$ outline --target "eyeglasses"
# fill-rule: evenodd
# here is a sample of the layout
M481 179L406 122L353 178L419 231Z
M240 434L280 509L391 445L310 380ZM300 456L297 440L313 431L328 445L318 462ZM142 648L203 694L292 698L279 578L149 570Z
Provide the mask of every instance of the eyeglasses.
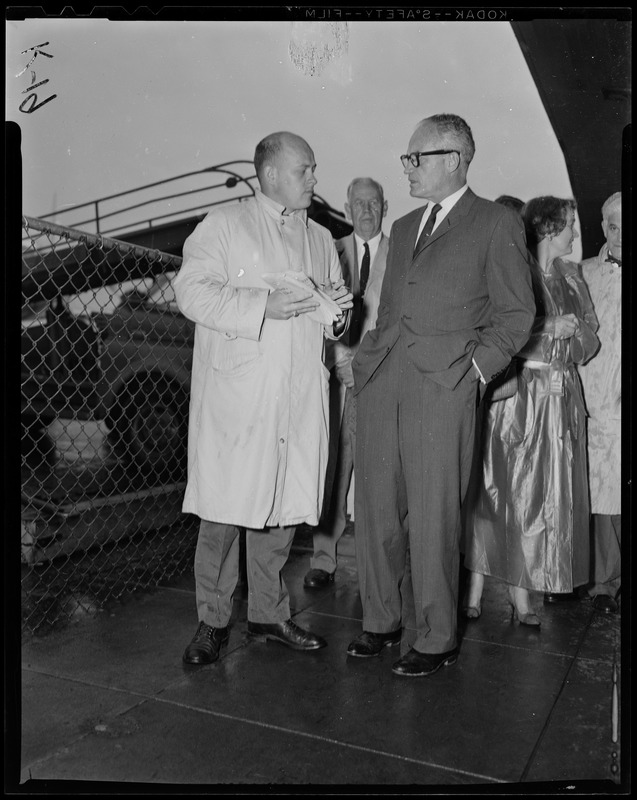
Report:
M453 153L457 153L459 156L459 151L455 150L439 149L440 150L435 150L423 152L415 152L399 156L404 168L406 168L410 165L415 168L419 168L421 157L425 156L446 154Z
M352 203L352 207L357 211L363 211L367 208L375 212L379 211L381 208L381 204L378 200L365 201L361 200L357 200Z

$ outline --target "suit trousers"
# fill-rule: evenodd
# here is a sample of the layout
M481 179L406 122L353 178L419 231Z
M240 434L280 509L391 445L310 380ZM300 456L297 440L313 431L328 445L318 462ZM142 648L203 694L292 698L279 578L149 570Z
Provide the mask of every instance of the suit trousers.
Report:
M462 499L466 493L471 470L478 412L483 391L471 368L453 391L440 385L420 373L410 361L404 343L400 338L358 396L356 468L355 541L364 630L379 633L391 632L405 625L407 611L414 615L416 631L413 647L421 653L442 653L457 646L457 617ZM409 555L414 609L407 609L402 599Z
M356 435L356 399L351 388L346 388L344 398L344 403L339 436L337 463L330 503L325 518L313 536L313 554L310 565L312 569L321 569L331 573L335 571L337 566L337 545L347 525L347 501L353 473Z
M608 595L615 598L621 586L621 515L592 514L591 519L591 535L592 573L591 578L593 585L589 590L589 595L594 596L599 594Z
M229 623L232 610L232 598L239 576L240 529L235 526L218 523L201 519L195 556L194 569L196 585L196 602L199 621L216 628L223 628ZM248 588L248 621L260 623L276 623L290 619L289 594L281 575L281 571L288 558L295 531L295 526L259 530L246 529L246 553Z

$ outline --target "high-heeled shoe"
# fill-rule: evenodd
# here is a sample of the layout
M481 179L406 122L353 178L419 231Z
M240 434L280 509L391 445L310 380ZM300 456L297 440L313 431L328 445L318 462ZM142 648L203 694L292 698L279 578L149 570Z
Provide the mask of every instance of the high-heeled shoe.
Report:
M513 606L514 618L522 625L538 628L541 626L541 620L535 613L531 612L524 613L520 613L515 606Z
M462 611L464 617L468 620L475 620L479 618L481 614L481 608L478 604L478 606L463 606Z
M519 611L516 600L516 593L521 594L526 601L525 606L528 602L528 592L520 588L509 586L509 602L513 611L513 618L521 624L529 627L538 628L541 626L541 620L536 614L531 611L523 612Z

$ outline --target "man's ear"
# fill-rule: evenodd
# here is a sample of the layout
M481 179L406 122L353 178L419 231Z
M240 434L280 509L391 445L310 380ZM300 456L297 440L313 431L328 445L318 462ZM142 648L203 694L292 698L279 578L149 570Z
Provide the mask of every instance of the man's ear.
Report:
M347 221L351 223L352 223L351 209L349 204L347 201L344 205L344 209Z
M388 208L388 201L385 200L383 204L383 208L382 215L383 219L386 216Z
M448 164L448 171L451 173L455 172L460 166L461 162L460 155L454 151L448 154L449 159Z
M276 183L278 173L276 166L272 164L269 164L265 166L263 171L265 179L268 184L272 186Z

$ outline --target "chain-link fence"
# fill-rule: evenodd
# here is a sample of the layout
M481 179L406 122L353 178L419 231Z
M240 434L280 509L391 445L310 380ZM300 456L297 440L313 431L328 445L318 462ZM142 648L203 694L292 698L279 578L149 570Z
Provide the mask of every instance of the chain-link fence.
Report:
M181 263L178 257L24 216L22 250L21 377L21 511L22 632L43 631L78 614L89 613L133 590L158 586L191 569L196 539L196 518L180 514L186 470L187 416L194 326L178 312L170 280Z

